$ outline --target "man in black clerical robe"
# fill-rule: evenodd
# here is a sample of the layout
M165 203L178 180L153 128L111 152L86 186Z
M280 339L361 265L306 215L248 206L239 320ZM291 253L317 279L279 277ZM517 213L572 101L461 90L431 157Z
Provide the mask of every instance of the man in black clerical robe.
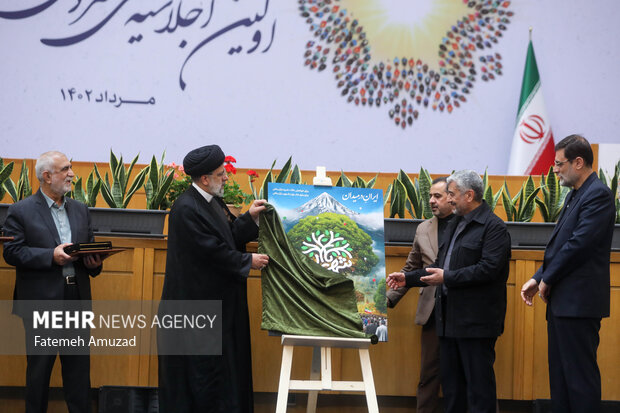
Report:
M162 300L219 300L222 304L222 355L159 355L159 393L160 413L207 412L253 412L253 396L249 321L247 299L247 279L250 269L262 269L268 262L268 255L245 253L245 244L258 236L258 215L264 208L264 200L255 200L248 212L237 218L232 216L221 199L224 184L228 178L224 166L225 155L217 144L195 149L187 154L183 161L185 172L192 177L193 183L174 203L169 216L168 249Z

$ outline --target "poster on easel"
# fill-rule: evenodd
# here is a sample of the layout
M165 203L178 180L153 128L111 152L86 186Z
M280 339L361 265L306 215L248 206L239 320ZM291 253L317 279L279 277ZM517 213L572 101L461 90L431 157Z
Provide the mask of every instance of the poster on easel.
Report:
M268 199L279 215L283 228L294 247L315 264L352 280L354 284L357 307L365 333L377 336L380 341L387 341L387 315L384 232L383 194L381 189L303 185L276 183L270 183L268 189Z

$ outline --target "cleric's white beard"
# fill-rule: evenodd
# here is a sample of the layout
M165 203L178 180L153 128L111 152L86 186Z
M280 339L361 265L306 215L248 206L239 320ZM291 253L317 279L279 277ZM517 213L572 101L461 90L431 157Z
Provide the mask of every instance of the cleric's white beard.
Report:
M208 191L211 195L221 197L223 197L224 191L224 187L223 183L219 184L213 184L208 186Z

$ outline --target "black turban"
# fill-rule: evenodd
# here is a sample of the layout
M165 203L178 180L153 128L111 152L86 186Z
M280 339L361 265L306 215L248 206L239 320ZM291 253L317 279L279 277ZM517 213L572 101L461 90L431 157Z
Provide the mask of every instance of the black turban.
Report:
M225 155L224 153L218 145L208 145L193 150L188 153L183 160L184 172L192 177L197 177L211 173L218 168L224 163Z

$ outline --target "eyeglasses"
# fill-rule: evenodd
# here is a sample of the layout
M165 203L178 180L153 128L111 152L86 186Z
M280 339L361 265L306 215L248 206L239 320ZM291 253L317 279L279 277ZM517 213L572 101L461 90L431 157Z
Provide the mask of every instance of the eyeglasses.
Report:
M214 173L208 174L212 176L215 175L215 176L220 178L224 176L225 174L226 176L226 170L225 170L221 172L216 174Z
M566 163L568 162L572 162L572 160L568 160L568 159L564 161L559 161L555 160L554 163L554 164L556 167L560 167Z

